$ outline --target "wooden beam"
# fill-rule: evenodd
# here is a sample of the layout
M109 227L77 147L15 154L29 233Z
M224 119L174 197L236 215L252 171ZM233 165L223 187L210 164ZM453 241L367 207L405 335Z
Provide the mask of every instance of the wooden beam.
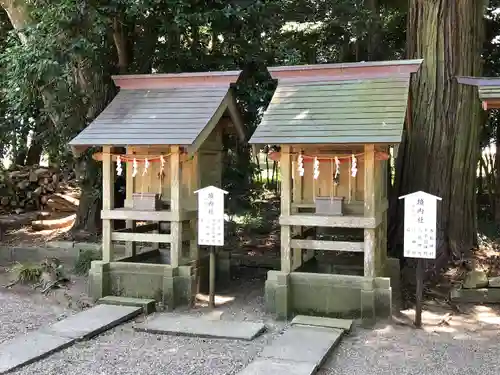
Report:
M291 161L293 179L292 180L293 193L292 196L291 211L293 214L298 213L299 209L298 207L294 206L294 202L300 204L303 199L303 181L304 177L299 175L298 166L296 159ZM303 264L304 252L302 248L293 246L293 240L291 245L292 249L292 269L294 270L298 268ZM292 236L301 235L304 228L300 226L292 227L291 232ZM311 258L314 256L314 251L310 251L309 254Z
M145 233L126 233L114 231L111 237L113 241L141 242L162 243L170 243L172 238L171 235L167 234Z
M132 207L133 194L135 191L135 180L133 177L133 167L132 163L126 163L126 201L125 207ZM137 251L135 242L129 242L125 244L126 250L126 255L130 257L135 256ZM136 225L134 220L126 220L126 227L132 231L134 231ZM130 151L127 147L127 153Z
M500 108L500 99L484 99L482 102L483 109L485 110L489 110L496 109Z
M281 178L281 215L286 216L291 216L291 206L292 200L291 196L292 192L291 163L290 146L284 145L281 150L280 168ZM292 272L291 238L291 224L281 223L280 221L281 229L281 271L286 272Z
M292 239L291 244L292 248L296 248L316 250L334 251L353 252L364 252L364 246L363 242L350 242L336 241L314 240L308 240Z
M154 230L158 230L159 226L157 223L151 223L153 224L148 224L137 226L134 228L128 228L115 230L114 232L127 233L145 233L150 232Z
M180 258L182 255L182 225L180 221L181 203L181 179L182 173L180 159L180 154L181 152L179 146L171 146L170 167L170 178L171 176L170 184L171 212L172 216L171 229L171 237L170 256L171 266L175 268L179 266Z
M325 227L356 228L376 228L377 224L377 219L373 218L357 216L324 216L313 214L294 214L296 215L283 216L285 215L280 216L279 221L280 225L293 225L302 226Z
M176 214L166 210L158 211L145 211L119 208L121 209L107 210L101 210L101 216L103 219L118 220L127 220L164 222L179 221L188 221L197 218L197 211L189 210L191 211L182 211Z
M112 210L114 203L114 175L113 164L111 160L111 146L103 146L103 166L102 179L103 183L102 187L103 201L103 210ZM113 259L112 248L112 241L111 237L112 229L112 221L104 217L102 220L102 244L103 262L109 262Z
M371 218L376 216L377 212L377 207L376 184L380 182L376 180L375 166L375 145L371 144L365 145L364 178L364 214L365 218ZM377 222L373 228L365 228L364 233L364 277L375 277L375 269L377 244L376 233Z
M152 221L171 221L174 216L170 211L143 211L126 209L104 210L104 208L101 212L101 216L103 219L114 220L129 220Z
M282 146L280 163L281 183L281 215L287 216L291 214L291 198L292 188L291 167L291 163L290 146Z

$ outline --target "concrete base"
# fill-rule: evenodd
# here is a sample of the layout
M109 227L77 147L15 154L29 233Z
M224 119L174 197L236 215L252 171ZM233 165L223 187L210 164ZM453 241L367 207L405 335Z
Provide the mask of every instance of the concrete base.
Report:
M113 262L93 261L89 276L89 294L95 300L108 296L113 296L144 299L153 299L164 304L167 309L172 309L178 306L185 305L191 306L194 302L196 294L208 289L208 276L209 260L207 256L203 256L199 261L194 261L175 268L167 264L163 264L164 256L158 249ZM218 258L217 270L218 274L218 283L227 284L230 278L230 259L222 253Z
M110 296L106 296L98 300L98 304L113 305L125 306L140 307L144 314L148 315L156 311L156 301L153 299L144 299L125 297Z
M376 318L390 318L392 314L392 296L391 279L384 277L369 278L361 276L294 272L288 274L280 271L269 271L265 288L266 305L269 311L275 314L278 319L288 319L295 314L314 315L347 318L361 317L365 323L372 324ZM393 262L389 266L399 268L399 263ZM392 272L391 276L395 278L396 272Z
M136 326L136 330L150 333L197 337L229 339L252 340L265 330L265 325L261 323L241 322L232 321L210 320L198 317L174 316L163 314L156 314L143 323Z
M350 332L352 327L353 321L348 319L339 319L319 317L312 316L296 315L291 322L291 326L297 325L314 326L319 327L340 329L346 332Z

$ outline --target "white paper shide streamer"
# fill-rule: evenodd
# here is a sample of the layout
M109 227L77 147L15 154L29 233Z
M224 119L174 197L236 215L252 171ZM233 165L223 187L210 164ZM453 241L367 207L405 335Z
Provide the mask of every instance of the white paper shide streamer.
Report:
M352 177L356 177L357 173L357 160L355 155L353 154L351 158L352 161L351 166L351 173Z
M335 164L335 171L333 180L335 185L339 185L340 181L340 161L337 156L334 160Z
M298 171L300 176L303 177L305 172L303 161L303 157L302 154L299 154L297 159Z
M160 169L160 173L163 174L165 165L165 160L163 155L161 155L160 158L161 167Z
M319 165L319 161L317 157L315 157L314 160L313 172L314 174L313 176L316 181L319 177L320 171Z
M122 163L120 155L118 155L117 158L116 171L118 176L121 176L123 172Z
M137 174L138 171L138 167L136 158L133 159L132 168L132 177L135 178Z
M145 176L147 174L149 166L149 160L146 158L144 161L144 167L143 171L142 176Z

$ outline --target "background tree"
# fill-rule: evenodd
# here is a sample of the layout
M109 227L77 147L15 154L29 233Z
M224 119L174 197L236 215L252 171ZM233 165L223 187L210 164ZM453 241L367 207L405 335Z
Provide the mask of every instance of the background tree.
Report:
M476 174L479 151L479 135L481 127L480 107L475 88L458 85L455 76L477 76L481 74L481 54L484 40L483 20L485 8L483 2L469 0L458 2L454 1L412 0L409 7L407 48L409 58L423 58L424 62L420 71L412 81L410 99L411 116L398 154L395 189L392 206L396 210L391 222L396 226L392 237L396 244L402 239L400 220L402 208L396 197L412 191L423 190L443 198L438 215L438 264L442 265L451 253L457 257L468 251L475 245L476 231L476 209L475 204Z

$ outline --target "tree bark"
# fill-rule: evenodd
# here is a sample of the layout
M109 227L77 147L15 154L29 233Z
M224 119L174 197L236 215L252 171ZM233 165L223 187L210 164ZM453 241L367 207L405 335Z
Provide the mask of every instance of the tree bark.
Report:
M494 215L495 221L497 226L500 226L500 156L498 152L500 149L500 126L497 125L496 130L496 141L495 139L496 152L494 165L495 167L493 172L495 177L495 194Z
M46 125L65 126L69 124L75 128L84 126L84 119L93 119L101 112L109 101L114 90L111 86L109 80L104 79L104 72L98 69L94 69L88 61L78 56L74 56L73 69L75 81L79 92L92 92L91 100L74 107L70 117L62 117L58 111L51 108L56 96L50 86L38 89L50 119ZM100 189L101 181L100 174L95 162L91 161L86 163L85 177L82 181L82 196L74 227L75 232L82 230L89 233L95 233L100 227L100 210L101 202ZM0 0L0 4L6 11L13 26L19 35L21 42L31 48L31 44L37 41L27 40L22 31L33 23L28 0Z
M411 116L399 149L396 170L395 192L391 203L391 247L400 248L402 241L402 216L404 207L397 197L407 193L422 190L443 198L438 204L437 226L438 230L436 268L440 268L452 255L459 257L470 250L476 243L476 226L475 182L479 151L480 111L476 89L456 83L456 76L478 76L481 72L481 55L483 39L483 2L475 0L411 0L409 8L407 41L409 58L424 58L420 72L412 80L410 92Z

